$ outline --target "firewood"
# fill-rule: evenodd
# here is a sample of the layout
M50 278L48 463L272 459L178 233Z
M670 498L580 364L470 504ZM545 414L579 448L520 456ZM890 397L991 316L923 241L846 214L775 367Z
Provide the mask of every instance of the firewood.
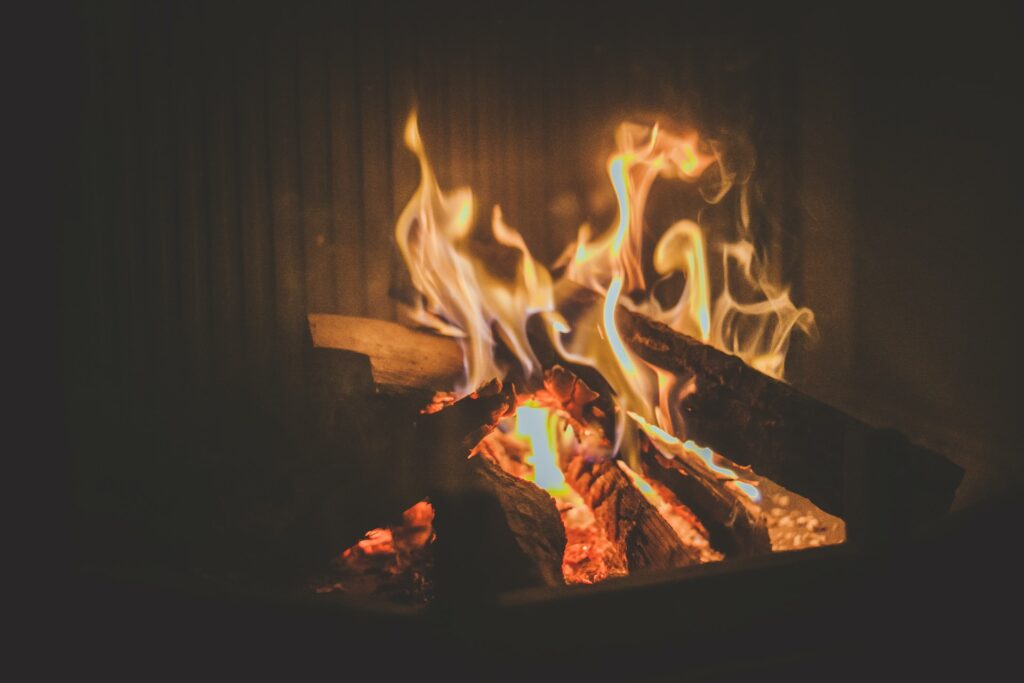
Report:
M340 315L310 313L307 318L314 347L352 351L365 355L369 358L375 384L387 389L403 389L414 388L434 390L450 390L463 372L463 354L455 339L416 329L388 321Z
M716 477L693 458L687 458L685 452L677 458L669 459L655 452L647 440L641 442L646 448L642 454L643 473L648 480L665 489L676 499L687 506L701 520L708 532L712 546L727 556L749 556L771 551L771 544L765 519L759 507L740 492L728 487L725 482ZM571 371L558 364L545 371L544 385L547 392L557 400L560 408L568 413L577 424L594 424L599 395Z
M908 519L924 521L946 513L964 471L940 455L916 445L891 430L874 429L856 419L750 367L739 358L699 342L641 314L620 308L616 317L624 342L640 357L651 364L696 381L696 390L683 398L679 407L685 420L687 437L720 453L737 464L752 467L756 473L807 497L827 512L844 517L851 444L855 444L854 456L872 460L864 469L888 473L889 480L899 479L901 504Z
M847 510L846 500L851 486L850 471L856 471L896 493L906 517L914 523L943 515L948 509L964 471L938 454L914 444L896 432L874 428L746 365L741 359L679 333L636 312L620 307L616 315L621 335L632 351L650 364L695 380L697 390L683 398L679 407L687 425L685 436L809 499L825 511L842 517L859 512ZM456 340L424 332L411 331L398 324L340 316L312 314L308 317L314 342L317 347L344 349L368 354L377 384L387 386L449 389L462 371L462 354ZM578 287L560 295L560 308L590 306L599 300L599 294ZM579 369L604 398L608 398L599 379ZM550 351L540 348L543 365L550 365Z
M632 484L627 476L610 460L591 461L578 454L562 465L566 481L585 501L610 540L619 547L624 556L630 572L647 569L657 570L699 564L699 555L684 544L669 524Z
M478 539L473 552L486 551L488 556L483 559L483 569L493 575L506 574L507 578L499 581L503 588L519 585L540 585L555 586L563 584L562 561L566 543L565 531L553 497L536 485L507 473L495 462L481 455L470 458L469 465L477 479L499 505L505 527L486 530L490 537ZM461 557L466 558L470 553L463 548Z
M739 492L734 491L697 464L678 457L669 459L645 443L640 456L643 473L647 479L667 489L680 501L685 503L707 529L711 546L728 557L745 557L770 552L772 548L766 519L759 506Z

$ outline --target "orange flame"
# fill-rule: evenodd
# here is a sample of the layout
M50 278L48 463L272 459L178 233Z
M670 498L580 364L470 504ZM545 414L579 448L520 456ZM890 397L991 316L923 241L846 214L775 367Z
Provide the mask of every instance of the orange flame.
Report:
M532 476L523 477L532 481L558 499L570 501L578 500L578 495L569 487L559 466L559 453L566 441L572 441L575 437L569 424L556 413L535 400L528 400L518 406L515 417L514 435L527 443L529 447L529 454L526 461L533 469Z
M671 135L660 127L624 122L616 132L616 149L606 168L618 205L616 223L593 240L589 224L580 227L576 241L557 263L566 267L560 280L554 283L550 272L533 258L520 233L506 224L497 205L492 212L492 235L498 243L518 252L519 263L513 280L497 276L469 247L474 214L473 195L466 187L443 193L429 164L413 112L406 123L405 143L420 161L421 183L396 223L396 240L421 299L409 312L412 320L458 339L464 351L466 375L456 392L462 396L505 371L494 358L495 332L515 356L527 377L541 370L526 334L527 320L540 314L554 347L567 361L594 366L611 385L618 410L615 450L631 460L637 449L637 429L625 429L628 415L661 449L681 450L754 500L758 490L728 469L717 465L711 452L679 437L686 425L676 409L679 390L700 391L641 361L623 342L613 315L618 306L630 307L742 359L764 373L781 378L792 331L813 332L813 313L792 303L787 289L771 281L748 239L721 245L721 291L713 298L707 238L699 223L686 218L669 225L654 248L652 266L659 277L681 274L686 284L677 301L665 307L651 295L637 303L631 294L645 289L642 248L647 200L653 183L659 178L695 182L711 165L718 165L718 187L702 195L709 204L719 201L732 189L734 179L715 150L703 152L697 134ZM555 475L557 434L547 412L529 404L520 406L518 429L531 443L539 483L559 489L565 482ZM559 313L559 293L577 285L602 293L604 300L568 321ZM740 203L741 227L746 235L749 219L746 191L741 185ZM752 292L751 300L741 300L740 290Z

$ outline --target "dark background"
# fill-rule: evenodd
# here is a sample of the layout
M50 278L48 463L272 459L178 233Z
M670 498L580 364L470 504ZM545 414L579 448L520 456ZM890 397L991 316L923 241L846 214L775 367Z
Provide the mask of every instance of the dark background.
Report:
M388 424L363 397L364 367L344 359L313 380L304 315L311 311L390 317L396 313L388 291L398 281L390 228L417 181L415 163L400 145L401 122L416 102L423 135L443 185L471 184L484 208L497 201L543 259L552 260L583 218L601 214L601 164L615 122L637 112L664 112L752 153L759 228L794 287L794 300L817 311L822 340L794 349L792 383L873 423L897 426L968 469L957 505L967 508L1021 482L1016 352L1018 196L1020 10L1010 5L939 8L661 5L374 3L333 3L289 8L240 3L87 3L35 19L25 54L27 174L45 182L28 215L48 221L39 232L44 266L15 282L14 293L39 286L42 305L28 307L29 348L50 351L29 375L48 416L35 441L53 471L50 489L71 503L70 563L120 575L287 581L334 549L361 497L387 483L378 461L389 454Z

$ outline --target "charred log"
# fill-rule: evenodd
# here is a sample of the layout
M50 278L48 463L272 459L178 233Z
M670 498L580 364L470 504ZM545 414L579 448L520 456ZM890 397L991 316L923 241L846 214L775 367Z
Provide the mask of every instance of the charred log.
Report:
M875 429L745 364L740 358L722 352L637 313L620 308L617 319L623 339L636 354L649 363L695 380L697 390L684 397L679 406L686 422L687 437L716 450L739 465L752 467L757 473L807 497L824 510L839 516L846 515L845 499L847 482L844 478L851 466L847 454L855 444L858 457L882 458L891 475L907 485L902 494L907 520L925 520L946 513L964 471L936 453L915 445L889 431Z
M579 454L563 465L566 481L585 501L610 540L619 547L625 558L629 572L646 569L666 569L699 563L698 553L686 547L669 524L632 484L626 475L611 460L589 461Z
M648 480L667 489L680 501L685 503L701 521L708 533L709 541L714 548L728 557L745 557L770 552L772 547L766 520L760 508L741 493L736 492L702 468L675 458L667 458L653 448L646 447L641 450L642 472Z

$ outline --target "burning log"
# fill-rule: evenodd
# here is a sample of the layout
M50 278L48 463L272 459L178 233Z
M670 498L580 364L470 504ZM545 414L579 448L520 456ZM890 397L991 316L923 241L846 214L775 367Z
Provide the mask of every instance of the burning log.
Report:
M652 448L646 447L641 450L642 473L650 480L667 489L694 512L707 530L711 545L728 557L750 556L770 552L772 547L766 520L760 507L741 494L734 492L702 468L690 465L679 458L667 458Z
M749 556L771 551L771 544L765 519L759 507L742 494L728 487L699 464L691 462L684 457L669 459L649 449L643 453L644 476L670 491L674 497L692 510L708 530L712 547L728 556ZM578 423L593 422L603 416L597 404L599 395L572 372L557 365L545 372L545 388Z
M687 437L726 455L729 459L805 496L829 513L844 517L848 467L847 452L851 444L858 444L861 452L878 458L877 467L886 469L890 478L906 485L900 496L907 518L922 520L936 517L947 512L964 471L938 454L912 444L892 431L877 430L758 371L735 357L677 332L640 314L620 308L616 318L624 341L643 360L683 377L693 377L697 389L682 399L680 408L686 422Z
M530 586L563 586L561 566L566 543L565 532L554 500L537 486L506 473L495 463L480 454L469 457L480 441L515 404L515 392L511 386L495 382L472 396L422 416L417 427L417 435L426 452L421 454L432 502L437 511L435 553L438 595L462 595L470 585L477 595L493 595L500 591Z
M666 569L699 563L699 555L684 545L672 527L632 484L628 478L611 460L589 461L580 454L562 465L566 481L584 500L593 512L597 521L604 529L606 536L623 552L629 572L644 569Z
M851 468L859 468L873 483L892 491L902 510L899 514L912 523L946 513L963 471L939 455L912 444L894 432L871 427L748 366L739 358L719 351L621 306L616 315L622 338L634 353L649 363L695 381L697 390L682 398L679 408L686 421L687 437L810 499L828 513L845 517L858 512L846 510ZM461 353L457 341L429 333L413 331L400 325L350 317L316 314L308 316L315 346L351 350L369 355L376 383L389 387L448 388L461 370ZM725 553L747 554L763 547L764 535L754 515L748 513L746 504L719 482L676 476L659 464L655 469L649 461L647 474L675 492L680 499L694 508ZM572 306L592 306L599 294L580 288L568 298Z
M319 347L345 349L369 355L375 382L387 388L439 388L451 385L451 379L441 379L448 372L461 372L461 350L453 339L410 329L394 323L339 315L310 314L309 321L314 344ZM645 474L668 488L695 511L711 535L712 545L728 555L754 554L766 549L767 532L757 513L713 477L694 476L691 470L679 471L680 463L671 463L668 469L659 465ZM466 480L463 461L497 420L494 413L502 413L510 399L503 395L491 395L472 401L461 401L435 415L421 418L420 443L445 443L443 457L418 459L418 465L432 469L421 471L417 478L421 481L435 480L440 483ZM661 542L665 530L660 517L650 504L633 490L627 478L616 468L602 468L601 474L625 494L635 507L654 513L644 515L638 536L654 535L654 542L622 541L638 566L677 566L679 549ZM572 372L557 367L546 375L545 386L565 409L582 421L607 422L607 395L594 392ZM631 535L610 514L606 523L610 538L625 539ZM448 371L437 371L424 359L428 353L436 353L440 363L447 364ZM651 551L634 549L637 544L651 547ZM588 471L588 481L602 479Z

